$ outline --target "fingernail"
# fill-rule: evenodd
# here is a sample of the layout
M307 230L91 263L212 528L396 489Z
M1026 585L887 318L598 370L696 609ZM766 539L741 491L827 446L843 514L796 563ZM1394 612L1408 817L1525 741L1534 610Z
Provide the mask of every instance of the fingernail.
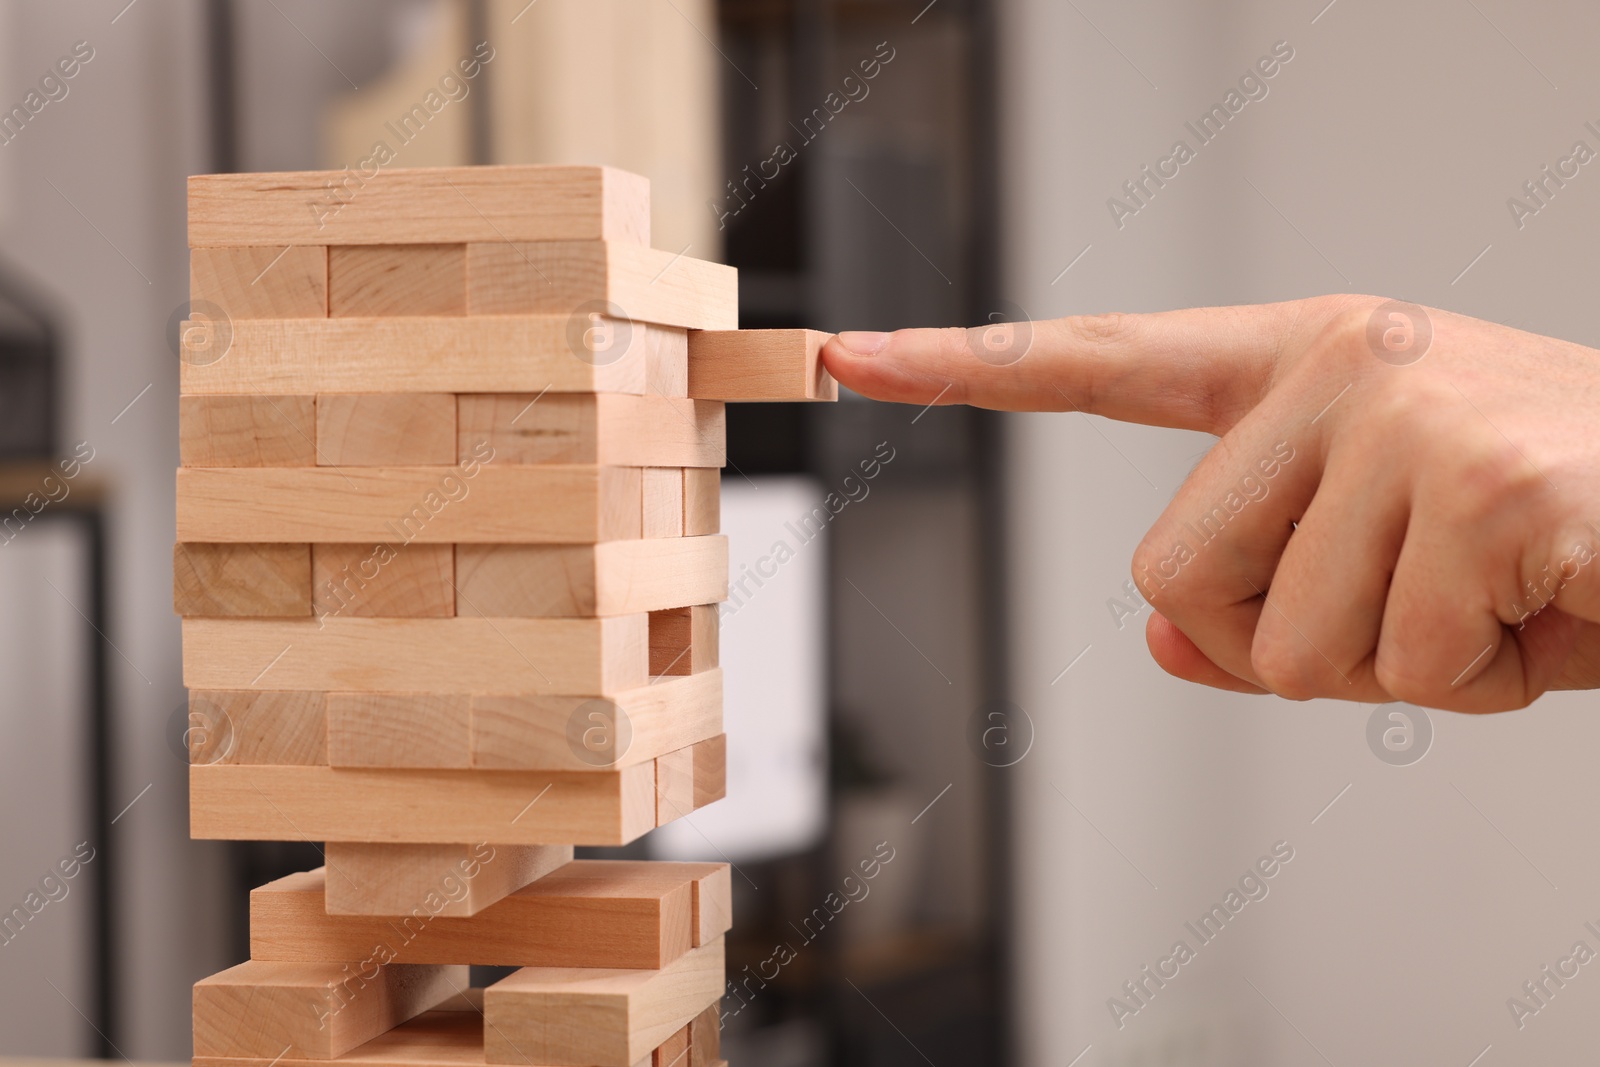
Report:
M891 334L880 332L863 332L857 331L838 333L837 338L841 345L853 354L859 356L874 356L883 351L891 339Z

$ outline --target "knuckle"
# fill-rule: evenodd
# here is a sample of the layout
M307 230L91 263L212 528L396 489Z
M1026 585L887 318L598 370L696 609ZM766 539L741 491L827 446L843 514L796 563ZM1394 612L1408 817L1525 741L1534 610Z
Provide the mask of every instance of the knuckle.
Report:
M1251 667L1262 685L1278 696L1295 701L1302 701L1329 694L1330 689L1325 678L1325 666L1296 645L1294 641L1268 631L1258 631L1251 652Z
M1421 706L1440 707L1444 694L1440 685L1401 669L1394 661L1394 657L1380 649L1374 664L1374 677L1383 690L1397 700Z
M1111 312L1098 314L1067 317L1062 323L1081 341L1089 345L1104 348L1124 346L1135 340L1139 321L1136 316L1126 313Z

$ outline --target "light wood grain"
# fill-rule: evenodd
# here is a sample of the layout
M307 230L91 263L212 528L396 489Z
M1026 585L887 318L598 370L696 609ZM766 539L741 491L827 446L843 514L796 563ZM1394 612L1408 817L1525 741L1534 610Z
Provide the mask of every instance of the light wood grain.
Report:
M466 966L395 964L375 968L377 975L364 980L362 967L347 965L369 957L365 951L345 962L295 963L248 961L198 982L194 987L194 1051L197 1056L273 1057L287 1054L322 1061L343 1055L402 1022L431 1008L468 982Z
M531 316L400 318L396 317L243 321L232 323L228 349L222 359L187 348L180 366L180 388L184 394L292 394L349 392L482 392L643 393L648 349L651 343L688 349L684 332L674 330L652 339L658 327L601 320L602 329L590 329L588 320L576 324L568 314ZM202 331L197 332L193 344L207 343Z
M722 467L726 458L726 422L723 404L665 397L612 394L472 394L459 397L458 454L464 459L484 440L495 449L495 462L505 464L589 463L630 467Z
M702 330L732 330L737 328L737 273L733 268L639 245L588 241L520 243L500 241L468 244L468 306L470 315L564 313L588 305L615 308L605 313L634 321Z
M573 861L571 845L409 844L382 844L331 842L325 848L326 868L324 902L327 915L382 916L408 916L420 906L431 916L471 917L522 888Z
M317 440L317 463L328 466L378 466L453 465L457 460L455 396L447 393L320 394L316 406ZM459 456L464 461L475 457L470 445Z
M422 893L392 917L328 914L323 898L339 874L320 869L283 878L252 891L250 898L250 953L257 960L314 961L365 957L377 944L389 947L398 961L416 963L448 961L500 966L600 966L626 968L659 968L681 957L693 946L695 885L727 865L613 860L578 860L560 867L502 897L471 916L446 915L450 890L441 883ZM480 879L499 862L502 845L495 844L495 859L481 865ZM713 910L727 911L726 901L716 901Z
M485 466L470 468L389 467L351 468L180 468L177 474L177 528L180 541L268 542L509 543L583 543L639 537L641 526L640 476L637 468L581 466Z
M647 335L645 393L652 395L679 398L688 397L687 337L680 338L678 331L652 330Z
M642 536L646 538L682 538L684 533L684 485L681 468L644 468L642 472L642 499L641 510Z
M652 684L608 698L476 694L472 699L472 765L481 769L578 770L588 767L621 767L642 763L719 735L722 728L723 680L720 669L690 676L655 680Z
M596 968L525 968L485 989L485 1061L500 1064L556 1063L627 1067L660 1045L720 997L724 981L724 948L721 939L690 951L664 968L644 972Z
M839 387L820 360L820 351L830 335L810 330L708 330L689 333L689 396L698 398L731 401L837 401Z
M720 999L695 1018L690 1025L690 1055L688 1067L713 1067L720 1062L720 1042L721 1016Z
M651 1063L652 1067L688 1067L689 1027L686 1025L670 1037L652 1053Z
M656 787L657 825L665 825L693 811L695 794L694 771L694 751L688 747L676 751L662 754L656 761Z
M303 544L203 543L178 543L174 549L174 608L179 615L222 617L288 617L311 614L311 571L309 546Z
M639 687L648 681L648 617L630 615L591 619L375 619L326 617L319 620L185 619L183 626L184 683L192 688L363 690L444 693L486 692L612 695Z
M693 745L693 807L697 809L726 796L726 735L718 735Z
M689 467L684 469L684 532L687 537L714 534L720 532L720 470Z
M430 843L467 840L512 844L573 843L587 845L619 845L631 842L655 825L653 764L612 770L557 772L481 771L213 765L190 767L191 836L197 839Z
M721 601L727 597L728 546L725 536L664 537L647 540L611 541L593 545L458 545L456 551L457 614L465 616L588 616L626 614Z
M727 864L706 864L704 870L696 876L693 891L695 922L693 941L696 946L708 943L730 930L732 924L731 867Z
M346 245L328 249L328 313L330 317L464 315L466 311L465 246L460 244L401 244L392 245Z
M191 764L239 764L326 765L328 761L326 695L320 691L216 690L193 689L189 695L189 719L186 736Z
M337 691L328 694L328 764L334 767L411 768L468 768L471 764L471 696L464 694Z
M318 616L341 615L356 617L447 617L455 614L454 545L445 544L318 544L311 546L313 612Z
M303 467L316 465L315 441L316 423L313 396L274 395L180 396L179 407L180 464L191 467Z
M196 248L190 254L190 299L192 305L212 304L219 308L229 321L256 319L319 318L328 315L328 250L321 246L261 246Z
M649 182L643 177L609 167L530 165L417 168L373 166L334 171L201 175L188 178L189 246L318 244L341 245L483 241L606 240L649 245Z
M691 674L717 667L719 660L719 620L717 607L713 604L660 610L649 613L649 641L650 675L655 676Z

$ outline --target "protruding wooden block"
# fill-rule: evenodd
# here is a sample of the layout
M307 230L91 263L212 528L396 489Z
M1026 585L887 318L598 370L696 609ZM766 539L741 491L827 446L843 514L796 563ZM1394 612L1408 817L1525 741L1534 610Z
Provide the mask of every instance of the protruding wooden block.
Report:
M652 1053L651 1063L652 1067L687 1067L689 1050L689 1027L686 1025L670 1037Z
M328 259L328 313L330 317L387 316L453 316L466 314L465 246L460 244L420 244L416 245L358 245L330 247Z
M194 1052L196 1056L276 1057L290 1055L323 1061L339 1057L404 1021L426 1011L469 983L466 966L395 964L367 967L368 949L346 963L288 963L251 960L202 980L194 986ZM374 978L362 978L369 969L377 971Z
M411 917L414 908L439 917L470 917L573 860L571 845L409 844L381 844L334 842L326 846L325 908L328 915Z
M262 688L460 693L468 692L616 694L648 683L649 643L647 615L628 615L591 619L425 619L324 617L316 620L186 619L183 624L184 682L192 688L241 689Z
M712 1067L720 1062L720 1035L721 1023L719 999L693 1020L690 1025L690 1052L689 1067Z
M390 467L221 469L180 467L177 476L178 538L183 541L400 542L443 543L588 543L639 537L641 528L640 474L637 468L582 466L496 466L485 463L475 468Z
M732 330L737 328L737 272L733 268L639 245L587 241L522 243L499 240L468 244L468 306L470 315L561 313L591 304L622 319L702 330Z
M313 610L317 616L340 615L355 617L447 617L455 614L454 546L446 544L413 544L381 542L376 544L316 544L311 547L311 570Z
M185 735L191 764L324 765L328 763L326 697L322 692L285 690L194 690L189 693L189 720Z
M693 894L695 918L694 944L698 946L712 941L726 933L732 926L731 881L731 867L726 864L713 864L695 879ZM696 807L703 806L697 801Z
M682 538L684 533L684 486L681 468L645 468L642 472L642 536L649 538Z
M656 787L657 825L664 825L691 812L694 807L695 784L694 779L694 751L688 747L674 752L664 754L656 760Z
M215 396L182 396L179 402L180 462L185 467L308 467L316 464L314 399L310 396L219 395Z
M174 549L174 605L176 613L186 616L258 616L289 617L311 614L311 571L309 546L302 544L208 543L177 543Z
M471 696L463 694L337 691L328 693L328 764L334 767L413 768L466 768L470 766Z
M207 360L197 346L216 342L201 335L185 341L185 357L179 367L181 391L186 394L288 394L356 392L540 393L643 393L646 379L647 348L654 343L688 349L684 331L666 331L640 323L625 325L601 319L601 328L578 328L567 313L535 316L452 317L242 321L233 323L225 358Z
M485 989L485 1060L492 1064L557 1064L629 1067L668 1039L720 997L724 982L724 946L721 940L691 950L660 971L634 971L596 968L525 968Z
M584 616L629 614L685 605L721 601L727 597L728 548L725 536L682 537L606 542L594 545L459 545L456 549L457 614L491 616Z
M424 963L448 960L499 966L597 966L639 969L664 967L691 949L696 927L695 886L703 883L702 908L725 915L728 902L710 898L728 888L712 876L727 864L600 860L578 860L553 870L466 918L443 913L450 891L441 888L438 900L420 896L400 912L388 917L328 914L323 899L339 876L322 869L291 875L254 890L250 897L250 951L257 960L328 961L363 958L377 946L386 946L400 962ZM491 845L496 858L481 864L477 878L487 878L505 846Z
M723 681L720 669L686 677L665 679L610 698L567 696L525 696L477 694L472 697L472 765L480 769L577 770L587 767L617 767L638 764L720 735L722 728Z
M696 536L714 534L720 532L720 470L703 468L685 468L683 472L684 482L684 536Z
M820 351L830 335L815 331L790 329L786 330L719 330L691 331L689 335L689 395L694 398L733 401L768 401L837 400L839 387L820 360Z
M197 175L188 179L188 233L190 246L319 244L340 245L484 241L608 241L650 244L649 180L614 167L521 165L484 167L383 168L372 175L363 170Z
M321 245L260 246L195 248L190 255L190 297L192 306L205 311L203 302L219 307L229 320L322 318L328 314L328 250Z
M649 616L650 672L651 676L692 674L718 666L718 608L713 604L651 612Z
M720 734L697 743L693 747L693 808L697 809L726 796L726 735Z
M301 840L412 843L493 840L497 843L625 845L655 826L654 764L576 772L479 771L216 765L190 767L191 837L202 839L249 840Z
M317 463L326 466L392 467L424 465L451 466L457 462L456 433L456 398L450 393L382 393L376 394L320 394L317 401ZM473 457L469 449L461 458L467 460Z
M724 408L720 403L654 396L504 393L463 395L459 399L459 453L464 460L484 440L494 449L495 463L511 464L588 463L632 467L720 467L725 461L726 426Z

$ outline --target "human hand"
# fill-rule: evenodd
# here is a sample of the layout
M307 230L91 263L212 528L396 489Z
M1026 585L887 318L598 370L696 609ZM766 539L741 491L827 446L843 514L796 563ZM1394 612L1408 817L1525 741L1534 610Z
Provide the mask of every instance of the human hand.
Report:
M1487 712L1523 707L1548 690L1600 688L1600 351L1454 314L1363 296L1330 296L1270 305L1069 318L1031 324L1031 343L1009 362L1006 327L838 335L823 350L825 365L841 383L871 398L921 405L963 403L1006 411L1081 411L1126 421L1207 431L1220 438L1134 553L1133 577L1153 607L1146 638L1156 662L1178 677L1224 689L1377 702L1395 699L1448 710Z

